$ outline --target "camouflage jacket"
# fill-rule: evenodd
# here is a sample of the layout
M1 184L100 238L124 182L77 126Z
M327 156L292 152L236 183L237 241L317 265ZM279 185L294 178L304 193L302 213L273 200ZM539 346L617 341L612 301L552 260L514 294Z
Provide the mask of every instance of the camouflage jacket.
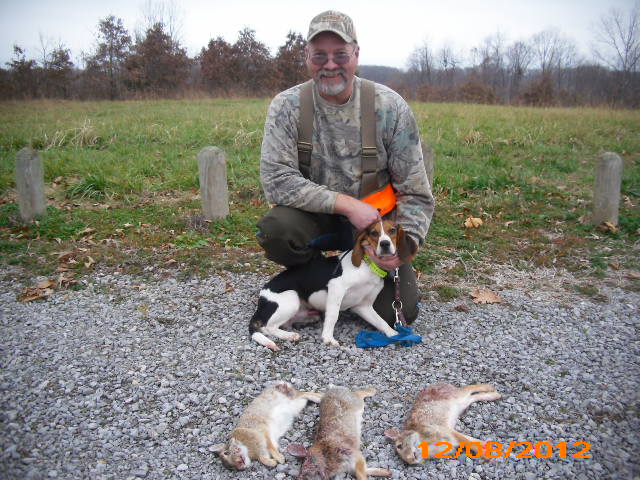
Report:
M291 88L277 95L270 104L265 125L260 168L262 185L267 199L270 203L288 206L312 212L333 213L337 194L341 193L358 198L361 178L360 79L356 77L354 81L354 91L349 101L341 105L330 104L320 97L314 85L314 127L310 179L304 179L298 167L298 154L297 150L300 85ZM421 245L427 233L434 208L434 202L423 161L418 128L409 106L396 92L380 84L375 84L376 140L378 151L378 183L382 186L391 182L397 191L397 221Z

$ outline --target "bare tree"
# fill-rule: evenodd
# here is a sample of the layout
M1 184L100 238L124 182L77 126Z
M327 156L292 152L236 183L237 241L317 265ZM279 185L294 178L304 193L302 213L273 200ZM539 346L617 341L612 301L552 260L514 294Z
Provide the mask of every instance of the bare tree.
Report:
M624 72L632 72L637 71L640 64L640 2L633 6L627 15L616 8L611 8L607 14L601 17L595 28L595 38L596 42L593 46L593 52L596 58L612 69Z
M435 59L429 40L424 40L422 44L414 49L411 53L407 62L409 81L414 92L417 87L424 84L430 84L433 82L435 67Z
M174 0L145 0L142 9L142 21L138 25L135 33L137 42L141 42L140 38L145 36L147 31L154 29L157 24L161 24L165 33L170 37L175 46L182 43L182 32L184 20L184 11L180 9Z
M445 87L452 88L455 83L456 72L461 63L460 57L454 50L453 46L449 43L445 43L437 52L436 56L441 72L441 79L440 83Z
M494 34L486 37L480 45L471 49L471 54L474 73L474 83L482 83L488 87L502 100L506 100L507 94L506 92L507 76L505 65L505 59L506 51L504 35L499 31Z
M543 75L550 74L552 69L557 65L564 45L565 40L557 29L551 28L542 31L534 35L531 40L531 45L533 50L534 58L537 62L537 66L541 71Z
M47 68L47 64L53 48L53 39L49 37L45 37L42 32L39 32L39 45L40 57L39 62L42 68Z
M516 41L515 43L508 47L506 54L507 62L507 67L509 74L509 89L508 96L511 101L518 96L522 81L533 59L533 54L531 46L527 43L523 41Z

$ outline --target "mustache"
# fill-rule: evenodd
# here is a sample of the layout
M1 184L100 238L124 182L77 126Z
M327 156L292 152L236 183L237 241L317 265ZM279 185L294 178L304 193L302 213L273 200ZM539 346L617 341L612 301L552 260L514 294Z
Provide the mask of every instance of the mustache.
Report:
M318 72L318 76L321 78L322 77L334 77L340 75L346 75L346 71L342 68L340 68L333 70L323 69Z

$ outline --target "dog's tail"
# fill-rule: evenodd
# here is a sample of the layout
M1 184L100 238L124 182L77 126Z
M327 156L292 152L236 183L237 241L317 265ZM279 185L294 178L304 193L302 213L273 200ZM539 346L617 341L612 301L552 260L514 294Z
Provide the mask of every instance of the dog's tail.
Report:
M268 320L273 314L278 306L261 296L260 295L257 308L249 323L249 334L252 339L258 343L272 350L281 350L278 346L262 332L262 329L266 324Z

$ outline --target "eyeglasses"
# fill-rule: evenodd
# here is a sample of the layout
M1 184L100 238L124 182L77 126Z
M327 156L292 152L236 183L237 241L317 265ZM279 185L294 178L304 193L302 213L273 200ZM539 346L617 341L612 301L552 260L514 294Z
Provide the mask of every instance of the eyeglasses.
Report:
M322 66L329 62L329 56L324 53L316 53L312 55L311 54L310 59L311 63L317 66ZM334 55L332 57L333 62L338 65L344 65L348 63L355 52L348 54L346 52L342 52Z

